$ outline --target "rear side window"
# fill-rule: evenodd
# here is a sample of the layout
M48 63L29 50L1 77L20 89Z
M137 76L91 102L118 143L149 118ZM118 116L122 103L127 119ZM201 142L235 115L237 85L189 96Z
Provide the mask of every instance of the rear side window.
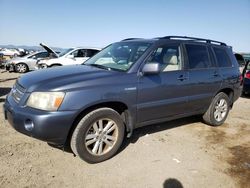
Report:
M186 44L186 48L189 64L189 68L192 69L199 69L208 68L210 67L210 63L208 54L207 47L202 45L200 45Z
M232 67L232 64L229 58L226 53L226 51L220 48L213 48L214 50L217 61L218 66L221 67Z

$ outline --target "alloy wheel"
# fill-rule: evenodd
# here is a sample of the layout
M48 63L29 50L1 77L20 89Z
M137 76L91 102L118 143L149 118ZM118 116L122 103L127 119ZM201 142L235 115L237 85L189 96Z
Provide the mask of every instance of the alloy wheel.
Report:
M215 107L214 116L215 120L219 122L223 120L227 113L228 107L228 105L225 99L221 99L216 103Z
M99 120L93 123L90 127L85 136L85 146L90 154L99 156L103 155L111 150L114 146L117 140L118 136L118 129L117 125L113 120L109 119L99 119Z

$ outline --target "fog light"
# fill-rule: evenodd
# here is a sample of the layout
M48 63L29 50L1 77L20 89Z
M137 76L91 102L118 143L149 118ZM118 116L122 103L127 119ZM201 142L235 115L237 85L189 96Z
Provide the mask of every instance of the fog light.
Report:
M25 129L28 131L32 131L34 127L33 121L29 119L27 119L24 124Z

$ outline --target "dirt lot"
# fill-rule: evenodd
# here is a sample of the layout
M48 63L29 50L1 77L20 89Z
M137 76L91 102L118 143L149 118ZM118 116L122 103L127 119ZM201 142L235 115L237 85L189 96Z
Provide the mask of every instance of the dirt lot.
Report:
M116 156L109 160L98 164L88 164L72 154L52 147L43 142L23 135L17 132L4 120L2 108L0 110L0 187L109 187L155 187L211 187L249 187L250 181L250 98L244 97L237 101L226 122L223 126L217 127L210 127L200 122L200 118L196 117L187 118L162 124L154 125L136 130L132 138L125 141L121 150ZM2 106L6 96L19 74L0 71L0 106Z

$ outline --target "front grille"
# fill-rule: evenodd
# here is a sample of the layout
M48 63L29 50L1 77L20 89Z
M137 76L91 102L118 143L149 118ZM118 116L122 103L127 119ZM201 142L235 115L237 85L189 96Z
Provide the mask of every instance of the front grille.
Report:
M11 95L16 102L19 103L25 92L25 88L22 86L17 82L16 82L11 91Z

